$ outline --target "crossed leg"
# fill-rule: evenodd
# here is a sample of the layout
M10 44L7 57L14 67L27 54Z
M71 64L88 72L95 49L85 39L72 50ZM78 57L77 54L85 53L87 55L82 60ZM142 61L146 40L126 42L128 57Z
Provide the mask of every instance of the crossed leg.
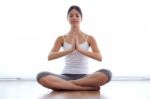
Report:
M65 80L54 75L48 75L40 78L38 81L41 85L47 88L54 90L99 90L99 87L105 84L109 81L110 81L110 75L109 75L105 72L97 71L99 72L96 72L87 76L86 77L75 80Z
M72 83L77 85L84 86L97 87L97 88L107 83L108 82L108 78L106 74L100 72L96 72L94 73L89 75L83 78L75 80L70 80Z
M45 87L53 90L95 90L95 87L82 86L74 84L71 82L63 79L56 76L51 75L47 75L49 76L44 77L39 80L39 83Z

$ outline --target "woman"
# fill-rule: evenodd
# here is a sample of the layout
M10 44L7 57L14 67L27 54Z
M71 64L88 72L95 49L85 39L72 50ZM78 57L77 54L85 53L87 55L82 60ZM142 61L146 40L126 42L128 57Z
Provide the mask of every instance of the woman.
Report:
M56 74L48 72L40 72L37 76L37 81L43 86L50 89L55 90L99 90L101 86L107 83L111 80L111 73L109 70L103 69L97 71L91 74L88 74L87 57L89 57L98 61L102 61L102 57L99 49L97 45L96 41L93 36L87 34L82 32L80 29L80 23L82 19L82 14L81 10L78 6L74 5L70 7L67 14L67 17L71 27L69 32L66 34L58 37L55 42L53 47L51 50L49 56L48 54L48 59L49 61L55 59L60 58L58 57L66 56L65 59L65 67L61 75ZM62 46L64 50L62 51L60 51L60 49ZM92 51L88 51L88 50L91 46Z

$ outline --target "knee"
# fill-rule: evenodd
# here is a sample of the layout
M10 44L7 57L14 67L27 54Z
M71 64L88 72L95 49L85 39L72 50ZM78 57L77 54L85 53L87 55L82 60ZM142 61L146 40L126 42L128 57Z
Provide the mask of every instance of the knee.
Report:
M106 69L101 69L96 72L99 72L103 74L104 75L101 75L100 79L104 84L109 82L111 80L112 76L112 72L110 70Z
M36 79L39 83L41 79L42 78L43 78L51 74L48 72L41 72L37 74Z
M50 76L51 75L53 74L49 72L41 72L37 74L36 78L37 82L41 84L42 86L47 87L48 87L48 85L51 81L52 83L52 80ZM47 78L47 76L48 76L48 77Z
M49 88L50 84L54 83L53 82L53 80L50 75L52 74L48 72L41 72L37 74L36 78L39 84L40 84L45 87Z

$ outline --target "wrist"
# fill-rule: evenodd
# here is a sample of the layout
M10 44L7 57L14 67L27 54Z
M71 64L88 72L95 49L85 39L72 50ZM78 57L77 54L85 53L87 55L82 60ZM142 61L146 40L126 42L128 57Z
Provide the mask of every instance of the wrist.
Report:
M70 53L71 53L75 50L72 48L67 51Z

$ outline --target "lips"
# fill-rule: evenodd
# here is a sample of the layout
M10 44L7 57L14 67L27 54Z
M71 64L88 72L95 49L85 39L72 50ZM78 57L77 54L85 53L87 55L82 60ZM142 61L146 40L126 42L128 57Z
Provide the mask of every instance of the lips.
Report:
M71 23L77 23L77 21L71 21Z

